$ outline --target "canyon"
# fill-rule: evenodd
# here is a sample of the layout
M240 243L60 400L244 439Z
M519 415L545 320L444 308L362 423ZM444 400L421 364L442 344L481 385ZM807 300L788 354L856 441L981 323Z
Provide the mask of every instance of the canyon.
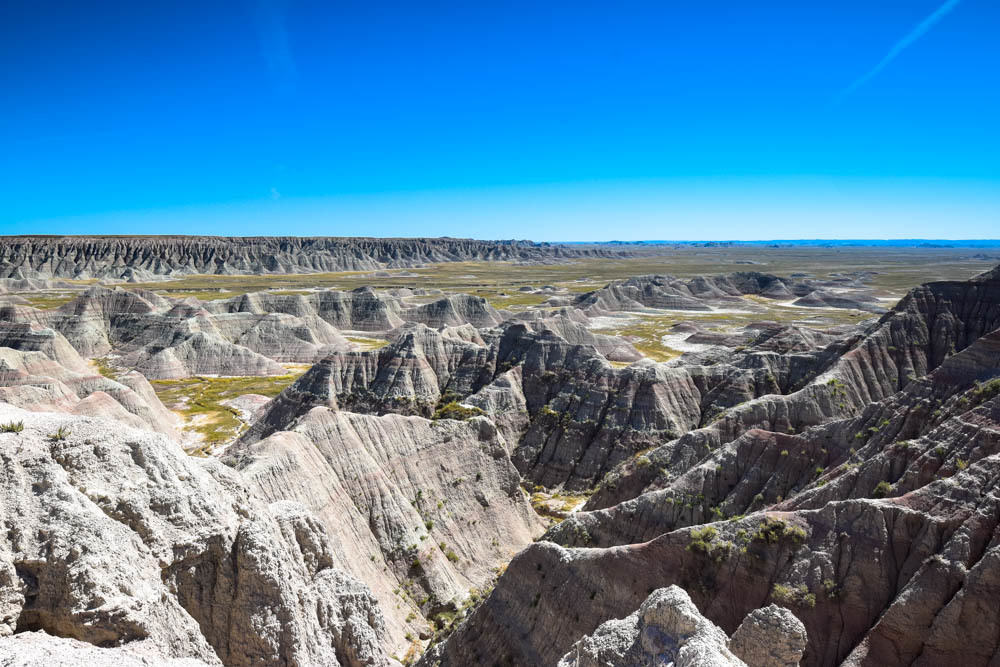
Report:
M16 237L0 250L0 521L0 663L27 666L52 655L64 664L291 665L884 665L995 664L1000 657L1000 266L964 258L906 279L792 258L734 270L671 275L674 258L632 248L435 239L217 239L209 237Z

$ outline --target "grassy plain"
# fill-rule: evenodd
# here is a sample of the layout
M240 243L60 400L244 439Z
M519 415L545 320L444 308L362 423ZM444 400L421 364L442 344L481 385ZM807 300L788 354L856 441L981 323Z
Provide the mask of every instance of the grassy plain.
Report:
M932 280L964 279L1000 264L1000 258L979 259L974 249L924 248L881 248L861 247L815 248L799 247L759 248L739 247L687 247L658 249L659 255L622 259L582 259L561 264L521 265L508 262L454 262L396 271L305 274L237 276L190 276L171 281L134 284L124 287L150 289L172 296L196 296L203 299L217 299L259 290L280 290L285 293L303 293L310 288L350 289L368 285L378 288L438 288L445 291L477 294L506 305L535 305L545 300L544 296L517 292L519 287L552 285L566 288L572 292L585 292L603 285L611 280L652 273L664 273L682 277L717 274L739 271L760 271L785 276L795 273L804 273L817 278L828 278L838 274L872 271L871 286L890 296L898 296L913 286Z
M258 394L268 397L274 397L304 372L305 367L296 367L284 376L246 377L215 377L199 376L175 380L154 380L150 382L162 402L184 419L184 430L196 434L196 444L189 453L204 456L214 447L234 439L244 429L244 423L239 417L239 411L222 403L245 394Z

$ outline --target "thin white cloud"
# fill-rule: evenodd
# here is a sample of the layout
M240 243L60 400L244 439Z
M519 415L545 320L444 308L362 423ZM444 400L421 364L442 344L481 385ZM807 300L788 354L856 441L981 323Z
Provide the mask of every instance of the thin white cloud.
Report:
M277 88L286 90L294 86L297 76L297 71L290 46L286 21L285 3L281 0L258 0L257 4L256 21L262 54L270 74Z
M838 94L834 103L839 103L859 89L877 75L884 69L906 49L914 43L953 10L957 7L961 0L948 0L923 20L912 30L892 47L888 53L871 69Z

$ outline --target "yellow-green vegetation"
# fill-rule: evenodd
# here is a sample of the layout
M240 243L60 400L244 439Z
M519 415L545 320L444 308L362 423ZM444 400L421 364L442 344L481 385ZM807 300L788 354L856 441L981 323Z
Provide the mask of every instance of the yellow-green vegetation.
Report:
M785 276L795 273L807 273L811 278L826 279L854 272L875 271L869 284L882 296L898 299L906 290L929 280L964 279L992 267L990 262L972 259L956 249L759 247L658 247L659 256L627 259L581 259L561 264L523 265L506 262L455 262L435 264L415 269L379 272L361 271L312 274L223 276L208 275L188 276L176 280L124 285L125 289L146 288L171 297L194 297L206 300L224 299L255 291L270 290L279 294L301 294L310 289L351 289L367 285L379 289L434 287L448 293L466 293L482 297L495 307L510 310L541 308L550 295L519 292L519 287L552 285L573 295L600 288L611 281L646 274L668 274L683 278L740 271L760 271ZM627 337L640 352L655 361L667 361L680 355L661 339L678 322L688 320L732 330L760 320L772 320L821 328L860 321L873 316L869 313L842 309L790 307L770 299L750 296L748 312L699 312L643 314L604 331Z
M57 293L36 292L32 293L25 293L19 294L28 301L28 305L37 309L46 310L55 309L77 298L78 294L74 293Z
M55 432L48 435L48 439L53 442L59 442L64 441L71 435L71 431L64 426L60 426Z
M379 349L388 345L389 341L385 339L356 336L346 336L346 340L359 346L362 351L368 350Z
M873 497L878 498L882 498L888 496L892 491L892 486L888 481L883 480L878 483L875 488L873 492Z
M99 374L110 379L116 379L118 374L116 370L109 364L109 360L106 358L96 358L91 360L91 365L95 367Z
M445 419L462 420L467 420L473 417L485 414L483 410L477 407L467 407L455 401L451 401L442 405L435 410L432 417L433 420Z
M553 523L559 523L584 504L591 494L590 493L580 494L565 493L560 491L546 492L543 487L535 486L529 493L530 504L537 514L548 519Z
M6 423L0 424L0 433L19 433L23 431L24 427L23 421L18 421L16 422L12 421Z
M772 599L779 604L784 605L791 605L811 608L815 607L816 601L816 595L810 592L808 587L804 584L797 586L789 586L781 584L774 584L772 591Z
M787 542L794 546L798 546L805 542L807 535L806 531L801 527L787 522L783 520L769 517L765 517L758 528L757 533L751 538L755 541L765 542L769 544L774 544L782 542Z
M216 299L259 290L300 290L312 287L346 289L368 285L378 288L400 288L436 287L448 292L465 292L508 303L546 299L547 295L515 294L520 287L551 285L579 293L600 287L611 280L646 274L668 274L683 278L740 271L758 271L786 276L793 273L808 273L811 278L823 279L853 272L874 271L870 285L897 297L908 289L931 280L964 280L993 266L989 260L971 259L967 249L936 249L849 247L829 248L807 247L658 247L656 256L622 259L580 259L561 264L539 265L522 265L509 262L454 262L435 264L423 268L384 272L390 275L377 276L367 271L327 273L244 276L188 276L175 281L132 284L125 287L195 295L202 291L216 291Z
M245 394L258 394L272 398L299 377L300 372L292 372L283 376L213 377L198 376L175 380L152 380L151 384L162 402L168 407L181 415L185 421L185 430L196 433L200 443L191 453L206 454L215 446L230 441L240 434L244 427L237 410L221 403Z

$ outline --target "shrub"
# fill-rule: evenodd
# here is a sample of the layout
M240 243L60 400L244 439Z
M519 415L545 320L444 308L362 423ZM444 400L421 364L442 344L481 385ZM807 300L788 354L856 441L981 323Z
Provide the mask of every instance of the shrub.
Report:
M451 401L438 408L433 414L432 419L435 420L446 419L459 420L463 421L485 414L484 411L477 407L465 406L455 401Z
M7 433L19 433L23 431L24 425L22 420L17 422L11 421L11 422L0 424L0 432Z
M804 584L797 587L788 586L780 584L775 584L772 589L772 597L778 604L803 606L811 608L815 607L816 601L816 597Z
M783 520L777 519L765 518L761 523L756 534L751 538L755 541L761 541L769 544L773 544L781 542L788 542L796 546L804 542L807 536L806 530L798 526L789 524Z
M690 534L690 541L687 550L708 554L711 549L711 543L717 538L717 531L715 527L711 526L705 526L702 528L692 530Z
M459 558L454 551L449 549L445 554L447 559L452 562L458 562Z
M63 441L67 439L70 434L71 436L71 431L64 426L60 426L58 430L54 433L48 435L49 440L53 442Z
M964 459L958 458L956 462L957 470L961 471L965 470L968 466L968 462Z
M888 481L883 480L878 483L875 488L873 492L873 496L877 498L884 498L892 492L892 486Z

